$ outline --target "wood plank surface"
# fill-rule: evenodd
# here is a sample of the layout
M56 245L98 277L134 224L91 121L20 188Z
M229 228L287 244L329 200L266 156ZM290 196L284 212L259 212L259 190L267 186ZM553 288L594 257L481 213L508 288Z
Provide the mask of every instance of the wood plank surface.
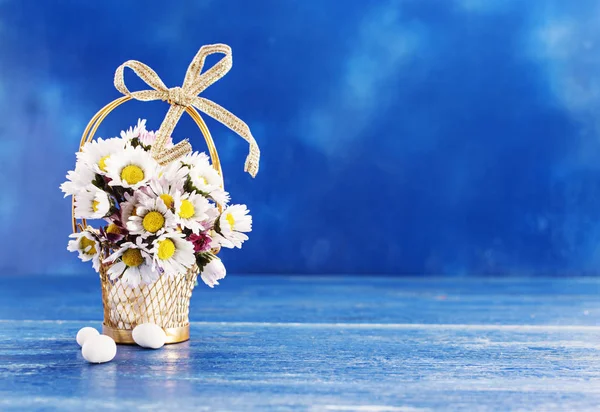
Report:
M0 410L112 410L133 409L156 410L304 410L411 411L434 410L599 410L600 398L600 281L592 278L570 279L524 279L232 276L214 290L198 287L192 301L192 341L154 351L120 345L115 360L102 366L86 364L73 337L82 326L101 327L100 290L95 280L88 277L4 277L0 278Z

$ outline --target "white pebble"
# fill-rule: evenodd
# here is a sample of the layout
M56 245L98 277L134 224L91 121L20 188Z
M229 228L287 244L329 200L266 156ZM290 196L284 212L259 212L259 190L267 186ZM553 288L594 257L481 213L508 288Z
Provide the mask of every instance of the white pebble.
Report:
M104 335L100 335L89 338L84 344L82 350L82 355L89 363L102 363L111 361L115 357L117 350L116 344L111 337Z
M90 327L85 327L81 329L80 329L77 334L76 336L76 340L80 347L82 347L87 339L94 336L98 336L99 332L94 328Z
M165 345L166 339L166 334L162 328L157 325L153 323L145 323L134 327L132 334L133 340L140 346L146 348L156 349L160 348Z

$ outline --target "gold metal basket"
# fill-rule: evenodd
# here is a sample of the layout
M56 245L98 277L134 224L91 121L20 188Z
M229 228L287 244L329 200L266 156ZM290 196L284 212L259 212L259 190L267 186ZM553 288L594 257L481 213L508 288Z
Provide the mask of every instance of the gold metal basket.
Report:
M155 283L134 288L125 285L118 281L111 281L107 273L109 265L101 265L100 274L104 312L103 334L110 336L118 343L125 344L133 344L132 330L136 325L146 323L153 323L162 327L167 336L166 343L178 343L189 339L189 308L190 300L197 276L197 268L191 268L185 276L170 277L162 276Z
M104 313L103 334L110 336L119 344L133 344L132 331L136 325L149 322L157 324L163 328L167 336L167 344L183 342L189 339L189 308L191 295L198 275L198 270L195 266L189 270L185 276L161 276L158 281L150 285L143 285L136 288L129 287L117 280L112 282L107 274L110 264L100 263L100 276ZM84 132L80 144L80 152L85 143L92 141L98 128L107 115L117 107L133 98L125 96L115 100L104 107L91 119ZM185 110L195 122L199 128L206 142L213 166L221 177L221 186L223 186L221 167L217 151L210 133L203 119L194 107L189 106ZM72 223L74 232L82 231L88 226L85 218L79 222L75 217L75 197L73 197L72 208ZM110 255L111 250L101 250L101 256L106 257Z

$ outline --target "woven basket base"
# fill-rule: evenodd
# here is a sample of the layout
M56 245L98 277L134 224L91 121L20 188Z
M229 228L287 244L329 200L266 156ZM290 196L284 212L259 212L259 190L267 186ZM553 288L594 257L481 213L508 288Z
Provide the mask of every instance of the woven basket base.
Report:
M118 344L136 344L132 337L132 330L120 329L113 328L103 324L103 334L111 337ZM185 326L165 329L164 330L167 336L165 344L173 344L183 342L189 340L190 334L189 324Z

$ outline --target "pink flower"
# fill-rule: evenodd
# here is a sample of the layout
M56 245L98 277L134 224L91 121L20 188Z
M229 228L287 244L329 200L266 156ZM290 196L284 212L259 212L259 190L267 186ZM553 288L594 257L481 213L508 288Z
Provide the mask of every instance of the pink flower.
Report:
M156 138L156 135L154 131L149 131L143 130L139 135L139 139L141 143L147 146L151 146L154 142Z
M156 133L157 132L144 130L140 132L139 139L142 144L146 146L152 146L156 139ZM168 148L173 146L172 137L169 137L167 141L166 146Z
M194 245L194 251L195 253L208 251L211 247L211 238L207 234L203 233L195 234L193 233L188 236L188 240Z

